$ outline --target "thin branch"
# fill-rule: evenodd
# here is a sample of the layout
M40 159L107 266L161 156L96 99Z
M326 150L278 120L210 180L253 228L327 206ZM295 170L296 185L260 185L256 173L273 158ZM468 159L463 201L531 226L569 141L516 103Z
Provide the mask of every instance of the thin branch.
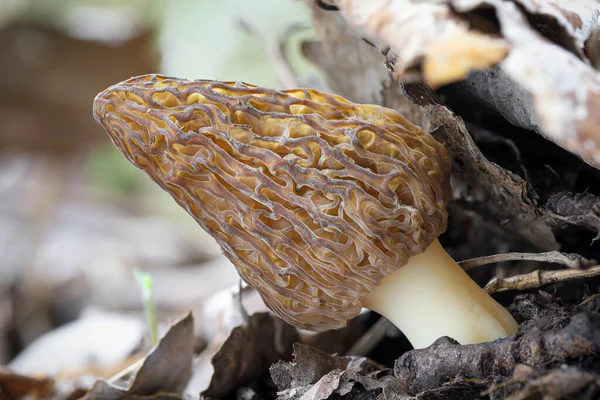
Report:
M551 271L543 271L537 270L530 273L515 276L507 278L494 278L485 286L484 290L489 294L510 290L523 290L537 288L549 284L593 277L600 276L600 264L589 268L576 270L570 269Z
M320 0L316 0L316 3L318 7L324 10L329 11L339 11L339 9L336 5L332 4L325 3L324 1Z
M458 264L466 271L479 266L494 263L509 261L535 261L562 264L572 269L583 269L594 265L597 261L587 259L584 257L577 254L569 253L564 253L557 251L549 251L551 252L537 253L526 253L514 252L487 256L475 258L459 262Z
M384 339L389 328L395 326L390 321L383 317L382 317L364 333L361 337L345 354L349 356L365 356Z
M238 290L236 295L237 299L237 304L238 310L240 313L243 319L244 323L248 323L249 319L249 315L243 304L243 296L244 286L244 282L240 277L238 285Z
M245 18L240 18L240 25L251 34L256 37L264 50L278 77L284 89L290 89L298 87L298 81L294 70L287 59L283 51L284 47L263 29L253 22Z

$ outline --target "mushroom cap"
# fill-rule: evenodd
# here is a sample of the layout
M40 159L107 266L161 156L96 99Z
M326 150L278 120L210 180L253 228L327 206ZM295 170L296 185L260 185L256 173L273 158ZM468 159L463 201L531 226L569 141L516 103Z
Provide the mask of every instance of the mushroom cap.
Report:
M97 96L94 103L95 118L107 131L116 147L135 165L143 170L166 191L207 231L216 239L243 279L258 291L269 308L286 321L301 328L318 331L342 327L361 310L361 297L371 293L383 278L404 265L410 256L423 252L446 227L450 164L448 153L431 135L408 121L396 111L375 105L355 104L341 97L311 89L273 90L243 83L202 80L192 81L156 75L146 75L133 78L108 88Z

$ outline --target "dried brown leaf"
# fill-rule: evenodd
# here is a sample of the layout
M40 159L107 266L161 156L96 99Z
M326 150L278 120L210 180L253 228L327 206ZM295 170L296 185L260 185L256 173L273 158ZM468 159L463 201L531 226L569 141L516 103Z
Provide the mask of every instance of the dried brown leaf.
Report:
M83 400L122 400L145 399L161 400L165 399L181 399L180 394L186 386L191 375L194 337L193 330L193 316L189 314L173 325L154 349L146 356L140 368L136 373L130 384L122 386L102 380L96 382L93 387Z
M213 371L209 385L201 394L206 397L215 398L220 398L229 394L241 385L252 379L259 377L266 372L270 365L281 359L287 359L291 353L293 344L300 338L295 328L269 313L256 313L249 317L248 321L244 324L234 328L215 354L211 360Z
M395 398L399 399L408 397L398 389L397 382L391 375L391 371L364 357L342 357L330 355L308 346L294 344L294 361L289 363L285 362L279 362L271 367L271 376L280 391L277 399L284 400L298 399L305 400L323 400L335 395L344 396L351 392L364 392L362 398L373 399L383 396L382 398ZM361 386L355 386L358 382Z

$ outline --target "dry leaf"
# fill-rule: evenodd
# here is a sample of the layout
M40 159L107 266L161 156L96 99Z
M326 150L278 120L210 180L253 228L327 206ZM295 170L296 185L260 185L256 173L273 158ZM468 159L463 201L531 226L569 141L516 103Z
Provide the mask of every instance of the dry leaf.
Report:
M118 386L103 380L98 381L83 400L132 400L140 398L157 400L170 399L181 399L180 394L187 384L191 375L192 365L194 336L193 329L193 316L189 314L171 326L169 330L154 349L147 355L132 381L126 387Z
M289 363L281 361L271 367L271 376L280 391L277 399L284 400L300 399L305 400L323 400L335 395L344 396L351 392L355 394L360 393L362 398L369 399L384 398L394 398L399 399L408 397L398 389L397 382L388 369L364 357L341 357L329 355L311 347L298 344L294 344L294 361Z
M246 323L234 328L213 356L211 362L213 371L207 388L200 394L205 397L218 398L225 397L241 385L264 374L271 364L281 359L287 359L291 353L293 343L297 341L299 337L295 328L269 313L256 313L249 317Z

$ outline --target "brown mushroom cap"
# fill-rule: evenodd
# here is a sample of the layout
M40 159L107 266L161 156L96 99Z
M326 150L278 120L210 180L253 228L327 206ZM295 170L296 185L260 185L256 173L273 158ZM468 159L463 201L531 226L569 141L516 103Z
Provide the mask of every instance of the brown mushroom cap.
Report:
M94 102L95 118L105 128L120 151L134 164L144 170L214 237L247 283L259 291L267 305L284 320L298 327L318 331L342 327L361 310L360 298L370 293L385 276L403 266L411 256L423 252L446 227L450 164L447 152L431 135L409 122L396 111L378 106L356 104L337 96L310 89L277 90L262 88L238 82L192 81L147 74L113 86L98 95Z

